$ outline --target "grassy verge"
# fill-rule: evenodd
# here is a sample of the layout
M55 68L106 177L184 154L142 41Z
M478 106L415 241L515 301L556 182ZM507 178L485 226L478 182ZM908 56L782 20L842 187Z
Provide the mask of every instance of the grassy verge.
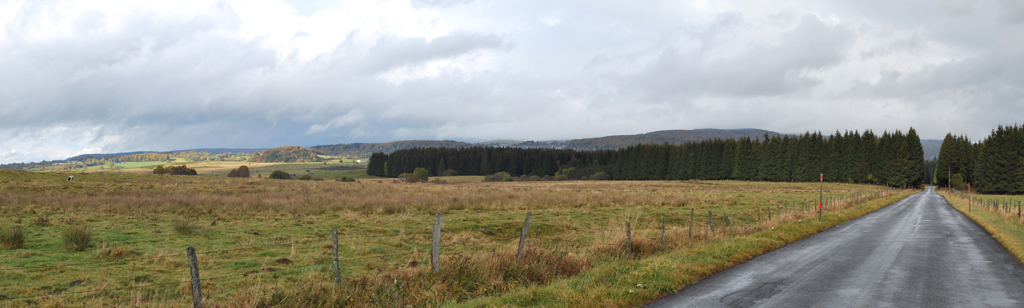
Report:
M857 204L841 210L824 214L820 223L815 217L803 217L751 234L713 238L700 245L690 246L641 260L621 258L597 266L591 271L551 285L521 289L499 297L484 297L453 306L476 307L621 307L638 306L665 295L672 294L683 287L758 256L878 209L916 192L909 191Z
M969 197L963 194L955 192L943 191L941 193L953 207L973 220L985 229L1019 261L1024 265L1024 219L1018 215L1016 200L1021 200L1020 196L988 195L972 195L976 200L974 204L968 204ZM1008 201L1011 205L1009 209L1004 209L985 205L980 203L997 202L1003 204Z

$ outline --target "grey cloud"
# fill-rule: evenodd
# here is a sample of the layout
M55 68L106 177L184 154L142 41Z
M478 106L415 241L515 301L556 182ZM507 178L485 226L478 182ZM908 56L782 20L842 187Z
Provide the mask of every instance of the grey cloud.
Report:
M380 72L403 66L422 63L434 60L450 58L480 49L498 49L503 47L504 43L499 36L492 34L484 34L457 32L428 41L421 38L403 38L392 36L380 37L374 46L369 49L364 68L370 72Z

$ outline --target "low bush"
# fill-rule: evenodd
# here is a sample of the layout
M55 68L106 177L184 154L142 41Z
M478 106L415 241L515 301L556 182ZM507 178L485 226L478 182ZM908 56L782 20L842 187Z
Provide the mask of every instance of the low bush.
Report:
M590 180L606 181L611 179L609 175L607 173L603 172L598 172L589 177Z
M356 182L356 178L342 177L341 178L337 178L336 181L345 182Z
M441 174L444 176L457 176L458 174L459 173L455 170L451 169L447 169Z
M16 227L0 230L0 245L6 248L13 249L19 249L24 247L24 243L26 238L22 226L14 226Z
M483 182L496 182L509 181L513 181L513 179L509 173L507 172L499 172L494 174L486 176L483 180Z
M305 175L303 175L296 178L299 180L313 180L313 176L308 174L307 174Z
M291 176L286 172L279 170L274 170L269 176L270 179L278 179L287 180L291 179Z
M162 166L158 166L151 172L154 174L164 174L167 172L165 168Z
M232 169L227 175L227 177L234 177L249 178L250 176L250 171L248 167L246 166L240 166L240 167L236 169Z
M138 254L134 249L128 246L125 246L114 244L98 249L96 253L96 258L103 259L103 260L112 261L126 258L130 256Z
M62 231L63 246L70 252L78 252L86 250L90 246L92 234L92 232L86 228L78 226L69 226Z

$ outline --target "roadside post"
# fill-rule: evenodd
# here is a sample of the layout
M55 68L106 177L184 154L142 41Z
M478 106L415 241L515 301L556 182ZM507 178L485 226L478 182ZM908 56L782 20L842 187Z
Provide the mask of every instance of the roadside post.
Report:
M819 181L820 185L819 194L819 223L821 220L822 209L823 199L823 172L822 174L821 172Z

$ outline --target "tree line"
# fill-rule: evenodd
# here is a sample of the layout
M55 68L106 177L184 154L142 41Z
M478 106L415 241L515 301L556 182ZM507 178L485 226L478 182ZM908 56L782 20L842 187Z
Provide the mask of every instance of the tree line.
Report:
M990 135L980 142L972 143L966 136L954 136L948 133L943 141L937 163L934 180L937 185L944 186L950 185L960 189L965 189L968 183L978 192L1000 194L1019 194L1024 193L1024 138L1024 126L1000 126L992 131Z
M923 149L916 131L912 128L905 134L899 131L877 135L870 131L839 133L825 136L820 133L806 133L802 135L765 136L761 138L716 139L674 144L641 144L615 150L582 151L567 149L535 149L491 147L445 148L422 148L401 150L388 154L380 152L371 155L367 171L369 175L392 177L412 172L417 168L425 168L433 176L451 170L460 175L488 175L505 171L515 178L522 175L561 176L571 179L579 179L603 172L615 180L680 180L697 179L708 180L817 181L822 173L826 180L859 183L885 184L911 187L923 184L925 177Z

